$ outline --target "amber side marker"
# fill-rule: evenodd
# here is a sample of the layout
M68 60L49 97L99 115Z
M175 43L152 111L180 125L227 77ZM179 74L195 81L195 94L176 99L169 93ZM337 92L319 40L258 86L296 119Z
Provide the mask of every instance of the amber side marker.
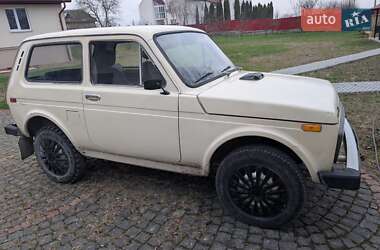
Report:
M321 132L322 128L322 125L320 124L303 124L302 126L302 130L306 132Z

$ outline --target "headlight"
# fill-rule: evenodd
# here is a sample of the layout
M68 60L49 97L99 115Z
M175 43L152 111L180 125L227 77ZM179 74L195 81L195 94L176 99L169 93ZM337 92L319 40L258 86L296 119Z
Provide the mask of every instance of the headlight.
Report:
M339 121L339 128L337 142L335 154L334 161L334 163L336 163L338 159L340 151L341 146L343 141L344 135L344 125L345 113L343 105L340 105L339 114L340 114Z

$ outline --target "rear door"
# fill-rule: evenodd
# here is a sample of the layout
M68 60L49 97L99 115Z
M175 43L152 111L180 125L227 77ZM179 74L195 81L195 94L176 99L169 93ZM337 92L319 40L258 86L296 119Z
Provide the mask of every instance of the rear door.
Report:
M124 36L120 38L97 38L89 39L90 74L91 84L87 84L83 95L85 118L88 132L91 142L90 149L94 151L149 160L174 163L180 161L178 125L178 92L169 78L165 75L157 61L153 61L154 56L144 42L139 38L132 36ZM160 79L167 83L165 88L169 90L170 94L166 95L161 94L162 90L145 90L143 85L145 80Z

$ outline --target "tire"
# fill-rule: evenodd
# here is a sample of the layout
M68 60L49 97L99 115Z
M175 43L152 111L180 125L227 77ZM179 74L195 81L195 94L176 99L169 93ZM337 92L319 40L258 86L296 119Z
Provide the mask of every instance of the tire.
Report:
M40 166L46 175L52 180L58 183L73 183L79 180L83 176L86 166L84 157L76 150L70 141L60 129L53 125L49 125L41 128L36 134L34 144L35 155Z
M288 155L282 151L270 146L261 144L243 147L232 152L223 160L217 170L216 181L216 189L219 199L226 210L240 221L248 224L265 228L279 228L297 217L301 211L303 207L305 196L305 186L303 176L295 161Z

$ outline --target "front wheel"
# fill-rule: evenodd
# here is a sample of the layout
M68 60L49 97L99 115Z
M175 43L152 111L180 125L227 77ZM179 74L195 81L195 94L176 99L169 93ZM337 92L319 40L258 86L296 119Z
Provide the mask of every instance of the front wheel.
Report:
M303 177L294 160L282 151L270 146L264 145L253 145L244 147L230 153L221 163L217 171L216 180L216 187L217 193L224 207L234 216L239 220L245 223L266 228L278 228L295 218L300 212L303 206L305 194L305 189Z

